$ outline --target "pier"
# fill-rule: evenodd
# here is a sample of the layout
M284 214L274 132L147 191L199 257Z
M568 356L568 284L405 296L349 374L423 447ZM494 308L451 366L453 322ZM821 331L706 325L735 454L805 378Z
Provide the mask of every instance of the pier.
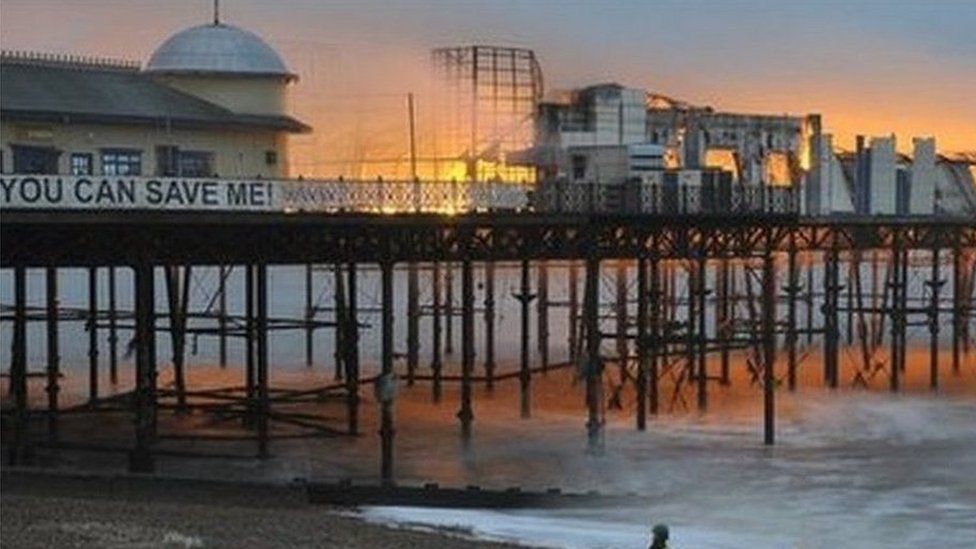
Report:
M245 425L258 457L268 456L280 427L289 426L289 436L360 437L360 408L366 398L379 405L380 482L395 484L397 386L427 384L436 403L445 383L459 386L458 432L463 441L477 436L473 402L475 385L519 393L522 418L533 414L532 381L549 370L571 369L587 390L580 407L589 452L604 451L606 407L620 406L621 390L635 391L634 428L648 429L648 418L678 406L707 413L711 392L730 383L731 355L741 355L763 406L763 444L776 442L776 392L798 390L798 369L819 368L824 387L865 386L882 379L891 391L902 390L910 334L924 333L930 350L929 381L933 391L973 362L976 224L965 218L808 218L789 213L610 213L507 211L454 213L272 212L6 209L0 222L0 264L13 272L13 303L4 306L2 321L13 324L9 370L10 404L4 408L6 459L11 464L29 463L33 444L72 446L59 435L59 419L67 413L124 414L132 417L129 468L151 472L160 437L214 437L191 432L169 435L158 430L159 416L196 410ZM308 364L331 355L334 383L315 387L275 387L269 380L274 364L267 341L279 330L303 331ZM60 405L59 325L83 321L89 328L90 381L88 402L68 409ZM190 337L218 339L220 366L241 369L241 385L200 389L185 382L186 348ZM268 290L269 270L285 264L305 269L305 313L296 319L271 315L275 295ZM57 270L88 268L90 299L87 309L62 309L58 303ZM130 333L135 360L134 384L106 395L98 385L105 352L115 384L122 345ZM519 330L520 360L516 370L501 370L493 357L499 330ZM289 409L290 404L336 398L346 403L344 423ZM47 336L46 362L40 370L27 363L27 323L44 323ZM172 344L173 388L157 386L159 338ZM379 273L379 300L375 306L359 302L357 285L366 271ZM27 270L44 271L46 303L27 305ZM379 342L381 360L374 375L365 375L359 349L367 337ZM190 272L214 272L206 304L192 297ZM244 276L244 310L228 309L228 278ZM47 407L28 407L29 377L44 377ZM520 322L499 325L495 313L503 299L519 303ZM520 286L508 295L494 281L502 270L515 273ZM334 330L335 349L314 348L315 332ZM320 306L312 298L322 280L329 280L330 305ZM245 357L228 356L227 339L244 339ZM567 333L551 333L549 319L566 314ZM568 350L567 361L553 361L549 351L556 340ZM117 292L131 292L133 311L116 307ZM459 371L444 371L444 356L460 352ZM131 269L133 285L121 288L116 274ZM100 349L96 331L110 331L110 349ZM158 280L164 280L166 308L157 307ZM394 302L406 298L407 316L394 316ZM110 296L97 296L97 280L108 280ZM841 369L842 353L855 357L853 368ZM396 338L406 335L406 353L400 358ZM366 323L363 315L374 313L378 321ZM948 336L948 353L939 343Z

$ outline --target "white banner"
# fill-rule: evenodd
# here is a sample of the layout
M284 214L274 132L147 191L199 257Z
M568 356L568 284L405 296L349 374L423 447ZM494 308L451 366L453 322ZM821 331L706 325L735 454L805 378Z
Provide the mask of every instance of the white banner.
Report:
M326 181L206 179L94 176L21 175L0 175L0 209L167 210L256 211L283 212L307 211L320 212L419 212L458 213L470 211L519 210L527 208L529 187L517 184L395 181Z

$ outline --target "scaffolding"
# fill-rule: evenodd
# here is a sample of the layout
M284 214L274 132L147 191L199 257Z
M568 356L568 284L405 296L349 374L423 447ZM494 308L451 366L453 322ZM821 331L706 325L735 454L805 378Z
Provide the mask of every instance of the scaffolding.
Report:
M534 173L530 168L508 165L505 157L510 153L530 148L534 141L536 112L543 93L543 77L540 65L533 51L528 49L479 45L441 48L432 51L432 61L443 108L439 109L437 155L447 165L437 167L440 179L456 178L474 181L499 180L517 182L534 182Z

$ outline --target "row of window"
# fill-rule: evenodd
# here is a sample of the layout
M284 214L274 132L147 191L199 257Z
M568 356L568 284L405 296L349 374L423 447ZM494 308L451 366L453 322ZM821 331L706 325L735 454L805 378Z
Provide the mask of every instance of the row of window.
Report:
M184 151L172 146L157 147L155 176L210 177L214 176L214 153L206 151ZM62 152L54 147L43 146L11 145L13 160L13 169L14 173L55 174L60 172L59 165ZM142 151L137 149L112 148L100 150L97 154L100 161L102 175L137 176L144 174L143 157ZM96 153L73 152L68 155L68 170L71 175L94 175ZM2 156L0 156L0 170L2 170Z

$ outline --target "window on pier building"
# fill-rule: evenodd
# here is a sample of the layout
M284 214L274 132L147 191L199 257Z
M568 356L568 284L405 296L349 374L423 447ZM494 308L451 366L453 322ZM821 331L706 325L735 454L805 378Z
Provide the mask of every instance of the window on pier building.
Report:
M72 153L70 157L70 175L93 175L93 159L92 154L86 153Z
M58 162L61 152L53 147L48 146L11 145L14 173L23 174L55 174L59 173Z
M212 177L214 173L214 153L209 151L189 151L181 150L175 146L158 146L156 150L157 167L156 172L158 176L181 177Z
M574 180L581 180L586 177L587 161L587 157L584 155L572 155L571 159L572 165L572 176Z
M103 175L141 175L142 161L142 151L131 149L103 149L101 152L102 168Z

